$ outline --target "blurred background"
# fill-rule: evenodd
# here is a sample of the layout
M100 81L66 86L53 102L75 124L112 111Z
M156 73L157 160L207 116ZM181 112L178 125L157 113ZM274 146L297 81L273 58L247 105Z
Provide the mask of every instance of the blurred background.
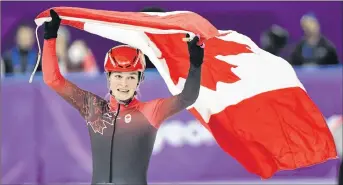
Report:
M342 82L343 40L343 2L155 2L31 2L1 2L1 156L1 181L5 184L32 183L88 183L91 178L91 158L89 138L85 124L81 117L72 107L45 86L39 73L35 77L33 84L27 83L36 63L38 50L35 34L36 27L33 20L40 12L55 6L68 6L109 10L138 12L153 6L153 11L167 11L186 10L196 12L208 20L220 30L234 30L248 36L263 49L285 59L294 66L295 70L311 97L326 117L328 125L334 137L342 158ZM217 183L221 182L228 183L249 182L260 183L279 182L296 183L300 182L333 184L336 182L339 159L297 170L279 172L269 181L261 181L260 178L247 172L243 167L219 148L212 137L186 110L165 121L158 134L148 175L150 183L174 183L178 182L191 183ZM63 74L82 88L104 97L107 92L105 77L103 73L103 63L106 52L118 43L69 27L61 27L58 34L57 52L60 68ZM143 101L171 95L152 63L148 63L148 68L145 81L141 88L141 97ZM43 43L43 26L38 31L39 42Z

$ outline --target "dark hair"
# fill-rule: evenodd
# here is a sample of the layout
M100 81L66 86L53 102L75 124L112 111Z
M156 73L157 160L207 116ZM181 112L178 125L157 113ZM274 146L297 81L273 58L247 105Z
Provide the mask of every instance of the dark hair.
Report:
M159 7L144 7L144 8L139 11L141 12L167 12L165 10Z

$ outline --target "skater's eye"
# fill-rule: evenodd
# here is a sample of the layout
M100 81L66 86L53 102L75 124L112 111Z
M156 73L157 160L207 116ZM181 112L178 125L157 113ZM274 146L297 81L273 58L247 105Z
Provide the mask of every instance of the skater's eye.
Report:
M114 77L117 79L121 79L123 77L120 75L115 75Z
M129 79L131 80L135 80L137 78L134 76L130 76Z

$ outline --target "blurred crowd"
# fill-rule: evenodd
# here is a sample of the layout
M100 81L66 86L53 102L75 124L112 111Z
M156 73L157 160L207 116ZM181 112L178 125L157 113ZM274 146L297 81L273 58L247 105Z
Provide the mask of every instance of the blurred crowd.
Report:
M260 47L273 54L284 58L291 64L295 66L310 66L333 65L340 63L334 44L321 33L320 24L318 20L314 14L310 13L304 15L300 21L300 26L303 31L303 37L295 45L289 44L289 36L287 30L277 25L273 25L267 30L261 34ZM34 28L29 25L20 25L16 32L15 45L10 48L1 55L1 76L12 76L18 74L25 74L33 72L36 62L38 53L34 46L36 43ZM92 75L100 72L97 62L91 50L83 40L72 40L68 28L62 26L59 30L57 42L57 53L60 69L62 73L82 72ZM143 12L163 12L163 9L156 7L149 7L141 10ZM146 67L154 67L149 60ZM41 66L39 66L37 71L41 71Z
M313 13L308 13L303 16L300 21L300 25L303 31L303 35L302 39L297 42L295 46L289 44L289 36L287 30L277 25L272 25L271 28L264 32L261 36L261 47L265 50L273 54L284 58L291 64L295 66L307 66L330 65L334 65L340 63L335 46L331 41L326 38L326 36L321 33L321 29L319 21Z
M12 76L32 73L36 64L38 57L38 51L35 47L36 43L34 28L29 25L23 24L18 27L16 32L15 39L15 45L11 47L1 54L1 72L2 76ZM56 53L58 58L59 64L60 69L62 74L77 72L82 72L86 73L90 75L94 75L100 73L99 68L95 58L91 50L88 46L85 41L81 40L71 40L71 36L69 31L67 27L61 26L58 32L58 37L56 41ZM36 71L41 72L41 66L40 65Z

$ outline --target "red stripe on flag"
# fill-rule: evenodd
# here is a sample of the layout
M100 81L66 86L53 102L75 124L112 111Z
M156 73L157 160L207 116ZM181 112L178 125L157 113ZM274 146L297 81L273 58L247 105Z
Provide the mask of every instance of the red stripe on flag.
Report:
M211 116L208 124L213 135L221 148L237 160L250 172L258 175L264 178L270 178L276 172L280 170L289 170L312 165L324 162L330 159L336 158L337 154L333 138L322 114L306 93L301 88L287 88L263 93L247 99L235 105L229 106L224 110ZM191 112L200 120L202 120L198 113L194 114L195 108Z
M63 20L62 19L61 24L66 25L68 25L81 30L84 30L84 24L86 23L78 21L67 20Z

